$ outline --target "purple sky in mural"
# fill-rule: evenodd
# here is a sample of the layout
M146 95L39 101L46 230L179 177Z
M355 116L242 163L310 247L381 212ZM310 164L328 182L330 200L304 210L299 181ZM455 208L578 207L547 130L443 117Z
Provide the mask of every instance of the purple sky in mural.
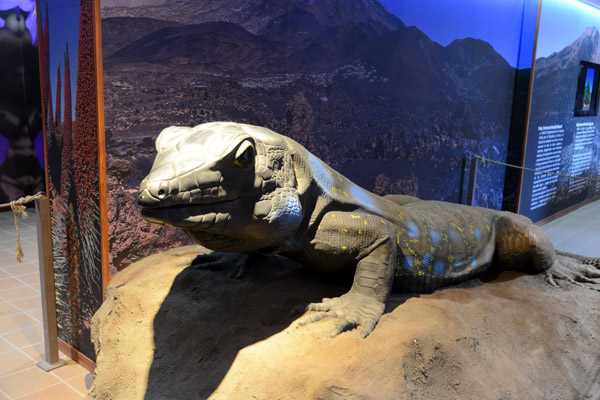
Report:
M43 131L40 131L36 137L35 140L34 145L36 153L36 157L39 164L43 171L44 169L45 171L45 165L43 135Z
M3 165L6 160L10 147L10 143L6 137L2 135L0 135L0 166Z
M64 55L67 42L69 47L70 68L72 99L72 112L73 120L75 117L75 108L77 69L78 30L79 12L80 3L79 0L48 0L50 48L50 77L52 89L52 96L53 102L56 97L56 78L58 65L64 65ZM42 16L42 24L45 19L45 14L46 0L40 0L40 8ZM64 94L61 97L63 104L60 109L64 110ZM62 85L64 90L64 75ZM60 70L64 73L64 66ZM64 21L69 21L69 23L64 23Z
M483 1L471 0L456 0L450 1L428 0L411 1L389 0L379 0L388 10L397 16L408 26L416 26L426 34L434 41L445 46L454 40L470 37L485 40L513 66L517 65L519 54L519 46L525 1L530 0L487 0Z

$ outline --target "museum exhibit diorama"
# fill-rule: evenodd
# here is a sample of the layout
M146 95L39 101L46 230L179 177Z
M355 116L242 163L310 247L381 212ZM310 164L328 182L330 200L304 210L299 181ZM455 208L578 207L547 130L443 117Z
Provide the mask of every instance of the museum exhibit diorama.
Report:
M600 198L600 135L597 128L600 79L600 2L577 0L438 1L434 0L0 0L0 80L0 204L42 191L46 202L35 200L40 214L52 219L39 229L48 236L47 261L39 264L48 277L49 340L95 374L87 399L600 399L600 252L592 257L569 253L554 245L540 225Z

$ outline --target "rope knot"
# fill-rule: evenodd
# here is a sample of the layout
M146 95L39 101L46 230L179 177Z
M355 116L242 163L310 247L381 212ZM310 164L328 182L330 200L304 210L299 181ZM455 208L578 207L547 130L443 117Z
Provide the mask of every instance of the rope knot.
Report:
M27 218L29 215L26 211L26 204L41 198L44 197L44 193L40 192L35 195L30 196L26 196L14 201L10 201L10 207L14 214L14 218L17 235L17 240L16 259L19 264L22 262L24 255L21 244L20 238L20 234L18 222L18 215L21 214L23 218Z

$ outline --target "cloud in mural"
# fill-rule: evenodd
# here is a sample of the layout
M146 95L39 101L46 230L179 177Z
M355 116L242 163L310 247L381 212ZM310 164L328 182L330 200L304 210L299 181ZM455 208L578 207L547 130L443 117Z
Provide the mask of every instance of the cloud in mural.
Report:
M2 135L0 135L0 166L2 166L6 160L10 146L9 140L5 137Z
M30 33L31 39L33 45L37 40L37 24L36 15L35 0L0 0L0 11L9 10L16 8L24 12L30 13L29 14L26 19L25 23L26 27ZM5 21L0 17L0 28L4 27Z

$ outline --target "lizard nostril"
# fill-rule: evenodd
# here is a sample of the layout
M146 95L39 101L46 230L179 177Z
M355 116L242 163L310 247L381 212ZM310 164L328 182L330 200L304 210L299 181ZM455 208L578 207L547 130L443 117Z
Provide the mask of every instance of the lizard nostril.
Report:
M163 198L165 197L166 193L164 189L160 189L158 192L158 197L162 199Z

